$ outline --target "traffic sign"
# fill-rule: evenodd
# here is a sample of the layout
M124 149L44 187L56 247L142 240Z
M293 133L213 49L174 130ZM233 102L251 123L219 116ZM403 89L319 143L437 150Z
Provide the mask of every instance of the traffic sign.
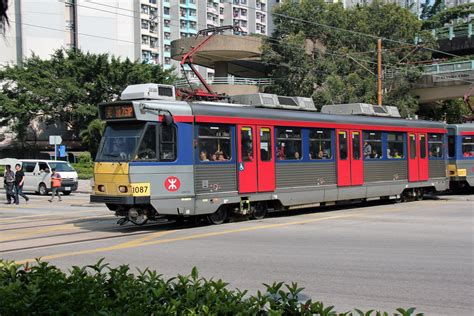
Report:
M62 137L58 135L50 135L49 138L49 144L52 145L57 145L61 144L62 140Z
M65 145L61 145L59 146L58 147L58 156L60 157L64 157L68 156L66 154L66 147Z

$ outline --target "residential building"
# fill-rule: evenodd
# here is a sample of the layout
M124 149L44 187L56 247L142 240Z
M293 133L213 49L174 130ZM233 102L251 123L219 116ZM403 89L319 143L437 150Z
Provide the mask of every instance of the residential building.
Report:
M5 34L4 40L0 40L0 65L10 63L18 63L33 53L42 58L48 58L55 49L75 47L93 53L106 53L134 60L139 58L135 53L135 39L134 28L136 19L133 12L133 0L110 0L104 4L99 1L85 0L65 0L61 1L47 0L27 0L17 1L9 0L9 13L11 20L10 26L3 26Z

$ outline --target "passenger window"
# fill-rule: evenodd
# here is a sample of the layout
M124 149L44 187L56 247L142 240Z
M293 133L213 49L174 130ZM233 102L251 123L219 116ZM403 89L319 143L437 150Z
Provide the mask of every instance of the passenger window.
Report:
M347 138L347 133L345 132L340 132L338 133L339 143L339 157L342 161L343 160L347 159L348 155L348 148L347 143L348 145Z
M426 139L425 135L420 135L419 139L420 143L420 158L422 158L422 159L426 158Z
M253 144L253 139L252 128L250 127L242 127L241 130L241 160L244 162L253 161L254 157Z
M382 132L366 131L363 134L364 143L363 144L363 151L364 159L380 159L383 157L382 148Z
M35 166L36 168L36 163L32 162L25 162L22 164L24 172L26 172L30 173L34 172Z
M149 125L140 144L137 154L136 159L141 160L155 160L157 159L156 152L156 126L154 125Z
M409 136L410 154L410 159L415 159L417 155L416 154L416 138L414 134L410 134Z
M463 136L462 139L462 148L463 157L474 157L474 136Z
M301 130L300 128L278 128L278 136L277 140L278 152L278 160L299 160L303 157L301 155L302 151Z
M312 160L318 159L319 160L326 160L332 158L332 152L331 137L332 131L327 129L311 129L309 132L309 158Z
M454 135L449 135L448 138L448 155L450 158L454 158L456 155L455 137L457 137Z
M360 152L361 154L360 147L360 133L358 132L352 132L352 143L353 159L356 160L360 160L361 157Z
M272 147L271 136L271 132L270 128L260 128L260 160L263 161L271 161L272 159Z
M198 143L199 157L200 161L204 162L213 161L224 161L232 159L231 144L231 136L230 127L226 125L201 125L198 129Z
M404 134L402 133L387 133L387 158L390 159L401 159L405 157L404 147Z
M159 148L160 158L159 156L160 161L175 161L177 157L176 132L176 127L173 125L160 125L159 130Z
M442 134L428 134L428 148L429 152L428 153L430 158L441 158L444 156L443 153L443 139L444 135Z
M40 162L39 165L39 171L42 172L48 172L50 171L48 165L46 163L42 162Z

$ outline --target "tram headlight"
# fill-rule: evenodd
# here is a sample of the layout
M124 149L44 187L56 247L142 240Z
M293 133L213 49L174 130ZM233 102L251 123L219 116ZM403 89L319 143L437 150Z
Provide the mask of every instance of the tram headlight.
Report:
M122 185L118 187L119 192L122 193L127 193L128 191L128 190L127 186L124 186Z
M98 191L103 192L105 192L105 186L103 185L99 185L98 187Z

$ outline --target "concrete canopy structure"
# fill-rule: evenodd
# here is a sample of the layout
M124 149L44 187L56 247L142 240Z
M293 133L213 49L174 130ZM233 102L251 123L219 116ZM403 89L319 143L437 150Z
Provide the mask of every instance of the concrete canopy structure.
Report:
M197 52L193 57L193 62L197 65L215 69L215 77L225 77L229 74L244 77L261 77L265 75L265 68L260 61L262 42L262 38L233 35L215 35L212 39ZM202 41L206 38L204 37L193 37L189 38L184 38L176 40L171 43L171 57L177 61L181 61L183 56Z
M262 39L257 37L219 34L215 36L198 51L193 57L193 64L213 69L215 73L213 82L209 83L216 92L223 93L230 95L246 93L254 93L259 92L258 80L247 80L248 79L266 78L271 69L261 62L261 57ZM202 42L206 37L202 36L198 37L184 38L176 40L171 43L171 57L177 61L181 61L184 55ZM227 80L230 74L238 78ZM239 81L243 76L248 82ZM219 81L221 84L214 84Z

